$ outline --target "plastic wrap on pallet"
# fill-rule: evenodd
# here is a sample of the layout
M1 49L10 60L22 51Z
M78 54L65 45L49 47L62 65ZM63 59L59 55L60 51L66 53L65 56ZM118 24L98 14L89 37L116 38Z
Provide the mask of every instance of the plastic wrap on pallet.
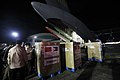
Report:
M101 43L99 42L93 42L89 43L86 43L86 44L88 48L87 47L88 51L88 60L95 61L102 62L102 56Z
M66 68L67 66L66 70L70 70L70 71L74 72L76 68L79 68L77 67L81 66L81 57L80 44L79 42L66 42L65 47L65 51L66 55L65 53L66 59Z
M38 75L39 77L43 77L51 75L52 77L52 74L57 73L55 72L61 71L60 56L59 46L60 46L59 42L37 42L39 43L35 43L37 58L37 69Z

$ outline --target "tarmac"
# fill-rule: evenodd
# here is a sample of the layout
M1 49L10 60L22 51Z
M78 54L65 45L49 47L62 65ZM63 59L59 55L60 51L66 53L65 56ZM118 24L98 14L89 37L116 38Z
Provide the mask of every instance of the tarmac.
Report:
M57 74L52 77L48 77L44 79L39 78L37 75L37 73L28 78L25 79L28 80L120 80L120 59L114 59L110 60L107 60L103 62L88 61L80 68L79 68L74 72L68 71L66 70L60 74Z

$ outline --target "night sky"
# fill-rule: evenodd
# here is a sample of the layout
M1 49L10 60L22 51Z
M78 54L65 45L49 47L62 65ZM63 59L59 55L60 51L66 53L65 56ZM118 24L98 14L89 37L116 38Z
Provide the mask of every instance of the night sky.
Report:
M19 34L19 39L24 39L33 34L40 33L40 32L44 32L44 22L41 17L37 14L33 8L32 9L31 2L33 0L29 1L31 0L23 0L25 1L19 0L15 0L17 1L5 1L0 4L0 11L1 9L0 14L0 42L10 42L15 40L15 39L12 35L11 37L11 32L14 31L18 32ZM41 0L37 0L39 1Z
M0 42L8 42L13 41L16 39L12 37L11 34L12 31L16 31L20 34L19 38L22 39L24 39L33 34L44 32L46 32L45 28L44 30L45 23L42 18L38 15L32 7L31 5L31 1L34 1L32 0L21 0L9 1L5 0L1 2L0 3ZM111 29L113 32L117 32L120 30L119 26L120 26L120 15L119 9L120 11L120 5L119 3L114 1L115 2L108 0L75 0L66 0L68 1L68 5L70 9L72 14L82 21L87 27L95 33L99 34L102 32L106 33L106 32L110 33ZM45 2L44 0L33 0L36 1L41 2ZM118 36L117 34L116 38ZM117 40L119 40L118 38Z
M108 39L114 38L114 40L110 40L113 41L120 41L120 10L119 12L120 8L120 2L118 2L115 0L69 0L69 5L71 9L73 15L80 19L83 23L87 25L87 27L91 30L96 34L98 35L101 40L105 41L111 41Z

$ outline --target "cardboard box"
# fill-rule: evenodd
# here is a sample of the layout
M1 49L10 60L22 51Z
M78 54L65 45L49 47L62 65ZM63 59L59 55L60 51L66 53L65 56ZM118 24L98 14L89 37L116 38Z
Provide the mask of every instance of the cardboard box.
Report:
M60 46L59 42L38 42L40 43L35 43L36 50L37 54L37 67L38 75L41 76L48 76L57 72L61 70L60 58L60 54L59 47Z

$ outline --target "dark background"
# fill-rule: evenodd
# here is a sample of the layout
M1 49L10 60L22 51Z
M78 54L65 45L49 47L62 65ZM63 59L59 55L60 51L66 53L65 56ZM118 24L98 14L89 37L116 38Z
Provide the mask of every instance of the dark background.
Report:
M103 41L119 41L120 39L120 27L119 29L120 23L120 11L119 13L120 7L120 3L115 1L105 0L67 0L69 8L70 8L72 14L82 21L88 28L92 31ZM44 32L48 31L44 29L45 23L42 18L38 15L32 7L31 5L31 1L36 1L45 3L45 1L43 0L19 0L11 1L13 0L7 1L9 0L5 0L1 2L0 3L0 42L10 42L16 40L11 36L11 32L13 31L17 31L18 32L20 36L19 37L20 39L24 39L33 34Z

